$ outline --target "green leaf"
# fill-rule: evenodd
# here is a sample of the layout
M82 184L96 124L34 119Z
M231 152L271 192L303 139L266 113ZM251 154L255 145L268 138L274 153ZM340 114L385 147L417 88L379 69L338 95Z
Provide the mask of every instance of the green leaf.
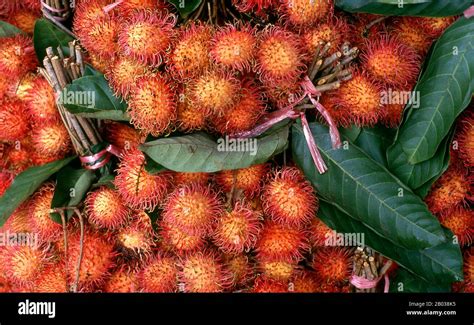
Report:
M436 293L451 292L451 286L449 283L437 284L430 282L426 281L404 269L398 269L395 277L391 280L390 292L397 293L401 292L406 293Z
M393 142L395 131L392 129L385 128L380 126L377 126L373 128L363 128L353 143L363 150L366 154L376 161L382 165L387 166L386 150Z
M168 169L180 172L215 172L223 170L227 170L245 168L255 164L263 163L273 156L283 151L287 147L289 128L285 126L267 135L257 138L243 140L250 140L249 150L243 151L232 151L231 147L225 147L226 139L230 141L226 143L230 145L234 140L226 138L220 138L217 142L208 135L204 133L197 133L183 136L164 138L142 144L140 149L156 162ZM240 149L244 149L243 145Z
M24 171L15 177L13 182L0 199L0 227L3 225L16 208L32 194L34 193L41 184L62 168L70 163L75 157L70 157L40 166L32 167Z
M330 202L334 202L347 214L352 216L381 236L385 237L396 245L412 249L419 249L435 246L446 240L439 222L429 211L424 202L385 168L373 160L354 144L349 144L347 148L333 149L331 143L328 128L317 123L311 123L311 129L323 157L328 167L328 171L322 175L317 172L313 162L300 124L293 125L292 139L293 159L302 170L321 196Z
M103 74L95 69L90 65L89 64L85 64L84 72L84 76L103 76Z
M55 51L58 46L61 47L65 55L69 55L69 43L75 39L57 27L52 23L46 19L43 18L36 21L34 31L33 41L37 57L40 62L43 62L43 60L46 55L46 49L51 46Z
M20 29L4 21L1 21L0 19L0 38L9 37L16 36L14 35L20 34L24 34L24 32Z
M52 202L51 208L64 207L73 207L79 204L83 199L95 179L95 176L93 171L82 168L80 169L76 169L70 166L66 166L59 171L56 178L57 179L55 191ZM54 221L58 223L62 223L60 215L56 213L52 213L51 216ZM73 210L68 210L65 214L69 217L73 214Z
M66 109L72 113L82 116L91 118L117 120L121 121L129 119L126 113L127 106L124 100L115 96L109 86L107 82L102 74L84 76L75 80L62 91L60 99Z
M152 159L149 156L145 155L146 162L145 166L145 170L149 173L153 175L163 171L167 170L166 168L157 163Z
M474 89L474 39L474 20L461 18L455 23L449 27L435 45L427 67L415 89L420 95L420 108L408 107L408 115L399 130L392 150L399 145L406 154L408 163L414 164L426 161L435 156L441 143L445 139L459 114L469 105Z
M440 284L441 283L445 284L461 280L463 276L462 268L463 264L462 255L459 246L450 241L441 244L431 248L420 250L407 249L393 244L386 236L380 236L360 221L345 213L339 209L334 205L322 200L320 203L320 208L318 212L318 217L331 228L340 233L353 233L364 234L365 245L369 246L383 255L397 262L399 265L416 274L423 280ZM452 238L452 234L447 233L447 237Z
M113 183L115 179L115 176L111 174L109 174L102 176L93 186L95 187L106 186L112 189L115 189L114 183Z
M466 9L472 5L472 0L451 0L447 1L435 0L361 0L336 0L335 4L342 10L352 12L358 12L396 16L422 16L439 17L457 15L462 14Z
M196 10L202 2L202 0L167 0L176 7L180 14L183 19L187 18L187 16Z

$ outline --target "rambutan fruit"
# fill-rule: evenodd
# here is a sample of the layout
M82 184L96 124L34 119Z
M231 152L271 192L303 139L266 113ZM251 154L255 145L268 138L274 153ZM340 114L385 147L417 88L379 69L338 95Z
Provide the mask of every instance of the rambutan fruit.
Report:
M460 122L461 129L458 135L459 147L459 156L463 164L467 167L474 167L474 114L469 114L464 118Z
M237 190L242 190L247 198L252 198L259 195L265 175L269 172L269 165L264 163L251 166L246 168L235 170L226 170L218 173L215 178L217 183L224 191L228 193L232 192L232 189Z
M342 283L348 280L352 269L352 252L349 248L331 247L324 247L326 248L321 248L316 251L313 257L312 266L319 278L326 283Z
M8 22L17 27L26 33L32 35L34 30L34 26L37 19L41 18L41 15L39 11L37 12L31 10L25 9L21 9L16 11L9 17Z
M276 3L276 1L272 0L232 0L232 1L234 5L239 11L244 12L253 12L260 13L264 10L272 8Z
M19 79L28 72L35 70L38 64L34 50L33 44L31 38L21 35L17 35L15 36L2 38L2 41L0 45L0 72L5 75L9 75L10 79L16 80Z
M29 127L28 119L26 115L26 109L23 102L16 100L11 100L0 103L0 141L15 141L20 140L25 137L28 131Z
M229 288L232 284L233 275L228 269L226 269L218 254L213 251L206 250L204 251L200 251L189 254L182 258L179 264L180 270L178 277L182 291L187 292L209 293L222 292Z
M171 123L176 120L177 110L172 84L159 74L142 76L136 82L136 84L131 91L128 110L131 118L131 122L135 127L144 132L157 136L165 132L169 129Z
M37 12L41 10L41 3L40 1L32 0L23 0L22 2L22 6L25 8L35 11L37 11Z
M127 225L119 230L116 235L118 244L121 251L122 255L135 257L150 253L154 244L154 233L150 218L143 210L135 214Z
M8 0L0 0L0 16L6 16L19 8L21 4L20 2Z
M405 106L404 104L387 104L383 106L381 115L379 118L380 122L381 122L386 126L390 128L397 128L400 124L402 119Z
M291 25L299 27L306 27L333 15L334 5L332 0L283 0L279 10L283 13L283 18Z
M3 250L1 260L3 264L2 268L5 272L5 275L9 281L18 285L27 284L35 280L40 276L43 269L49 262L51 258L47 251L47 248L43 245L40 244L36 245L12 245L5 247L4 252Z
M316 50L318 46L322 43L330 43L329 53L335 52L339 50L348 33L348 26L344 19L340 19L334 18L330 21L320 23L308 30L304 31L303 38L307 51L310 56L314 56Z
M191 184L178 187L171 193L163 206L163 214L162 212L163 221L178 228L182 231L190 235L203 236L211 233L216 220L223 214L223 208L221 200L215 192L208 186L207 187L197 184Z
M298 269L298 265L295 263L284 261L267 261L263 260L258 262L258 269L265 277L277 280L284 282L288 282Z
M59 159L64 157L70 151L71 147L71 142L68 131L62 123L63 122L49 122L41 125L41 127L34 128L32 134L32 144L34 149L38 154L50 157L55 157L55 159Z
M100 21L109 17L109 14L104 11L103 8L113 2L112 0L91 0L89 1L79 1L76 6L75 9L73 25L73 29L79 39L83 39L87 37L87 34L91 28L96 22Z
M169 9L169 5L165 1L159 0L119 0L115 2L118 3L116 7L116 11L122 16L128 16L133 14L139 11L155 11L160 12Z
M264 30L260 36L260 40L256 56L257 60L257 71L261 80L264 81L277 82L282 80L289 81L293 81L301 75L305 68L304 62L306 59L303 50L300 45L301 44L299 36L279 27L273 26Z
M223 252L237 254L247 252L254 247L262 227L262 215L257 211L251 209L249 204L242 201L237 201L231 212L227 212L218 219L213 235L213 239L216 246L220 248Z
M171 52L167 57L171 73L176 77L180 79L185 79L198 76L208 68L211 62L209 54L211 50L211 41L214 31L212 26L201 24L193 24L193 23L181 29L181 30L176 37L176 41Z
M167 194L171 179L169 173L161 173L153 175L147 172L144 167L146 163L144 154L136 148L132 148L123 154L114 183L119 193L125 204L134 209L152 210L164 199Z
M0 293L6 293L13 292L12 287L12 286L8 281L2 274L0 277Z
M254 265L249 259L247 255L243 254L236 255L224 255L224 264L227 269L232 273L233 277L233 281L232 281L234 288L244 287L254 278L256 274Z
M295 102L299 98L303 95L301 84L292 80L281 80L277 82L273 81L264 80L263 84L263 88L265 95L269 102L273 103L277 108L282 108L287 107Z
M420 55L424 56L428 51L430 47L433 40L430 36L425 33L421 25L422 18L418 17L402 17L396 21L393 26L393 32L402 43L407 46L412 48Z
M240 81L236 79L229 73L223 73L216 71L209 71L196 79L192 82L190 97L193 104L197 105L210 114L222 115L234 106L235 100L239 98L241 85Z
M280 281L268 278L264 276L259 276L256 280L254 285L251 291L253 293L287 293L288 291L288 284L285 283Z
M33 150L31 146L31 141L27 136L20 141L17 141L13 144L7 149L4 157L4 161L8 167L9 170L16 174L21 172L32 165L32 161L31 156Z
M205 129L207 120L209 114L203 109L198 105L197 105L191 100L189 88L187 88L182 90L179 94L177 104L177 125L179 129L184 132L190 132Z
M57 109L54 91L44 77L38 76L31 82L31 88L26 93L24 97L24 101L26 105L27 112L33 124L43 127L44 123L54 121L60 121L60 116Z
M351 43L355 45L360 49L365 49L367 44L368 40L375 39L379 37L383 34L387 34L387 27L385 23L381 22L377 23L373 23L383 16L380 15L359 13L354 15L355 21L349 25L349 34L351 39Z
M67 273L69 278L69 283L74 283L75 281L77 264L80 257L81 247L83 247L83 251L82 258L79 270L79 276L78 291L86 291L95 286L103 284L106 279L109 275L111 270L115 265L114 260L117 254L114 250L114 245L109 238L90 229L86 228L84 234L84 240L82 246L80 232L76 231L68 235L67 265L68 269Z
M161 239L161 243L164 249L176 253L177 255L181 255L185 253L197 250L203 247L205 243L203 236L191 235L179 229L179 228L165 222L161 221L159 224L160 228L159 235Z
M456 207L442 212L439 218L441 224L445 227L451 230L457 238L460 245L463 246L472 244L474 237L474 211L461 207Z
M29 201L27 200L20 205L10 216L4 225L4 228L8 229L12 232L17 233L27 233L32 232L30 226L28 218L28 207Z
M174 173L174 183L176 186L187 185L194 183L201 184L199 185L206 186L210 182L210 178L211 174L210 173L200 172L178 172Z
M55 184L50 182L49 182L42 185L33 196L30 201L28 211L29 228L31 229L33 233L37 233L42 240L47 241L55 241L61 238L63 232L62 225L53 221L50 216L51 210L51 205L55 190Z
M309 182L304 177L300 170L294 167L286 167L275 172L264 187L262 194L262 201L264 212L274 221L283 225L296 227L300 228L310 221L315 216L318 205L318 201L313 188Z
M58 262L53 264L48 264L43 270L38 278L34 282L32 286L34 292L41 293L65 293L69 291L68 286L64 262Z
M258 89L251 86L247 86L242 89L242 93L240 98L234 105L232 109L227 111L222 115L218 115L213 118L213 125L218 132L222 134L234 134L240 132L249 130L253 128L264 113L265 111L265 104Z
M137 130L130 126L126 124L112 121L105 122L105 137L108 142L116 147L123 153L134 148L136 148L143 142L145 137L140 134Z
M11 172L6 170L2 170L1 172L0 170L0 198L10 186L13 181L14 177L14 176Z
M291 292L300 293L314 293L319 291L320 284L316 276L313 272L306 270L297 272L291 280L290 283Z
M464 258L464 268L463 266L464 272L464 281L474 284L474 248L471 248L467 249L463 256Z
M405 45L397 38L393 36L382 35L376 39L369 41L364 52L361 56L365 70L369 72L378 82L385 83L391 86L405 86L415 82L421 67L420 57L413 49Z
M256 244L255 248L257 253L258 260L275 261L297 262L302 259L305 252L309 250L309 245L306 232L290 227L279 224L269 221L264 224L264 227Z
M92 24L91 24L87 33L83 33L81 40L82 45L91 53L105 59L110 59L116 55L118 47L118 40L120 28L120 20L116 17L112 17L106 16L99 19Z
M424 32L425 33L432 37L437 38L453 23L456 21L457 17L455 16L451 16L447 17L426 17L420 18L420 22Z
M108 70L110 65L113 61L111 63L110 59L105 59L98 55L93 53L88 53L89 55L89 62L92 67L103 74L105 74Z
M31 73L26 73L21 79L18 83L14 83L15 88L16 86L15 93L14 97L15 96L19 99L24 100L25 98L33 87L34 80L38 78L37 74ZM2 82L5 82L12 86L12 81L5 78L1 78L3 79L0 79L0 91L2 88ZM2 99L2 94L0 94L0 99ZM3 95L7 95L9 94L5 94Z
M2 101L14 96L15 94L16 82L12 83L12 81L6 78L0 78L0 101Z
M118 192L105 186L103 186L95 190L88 193L84 202L85 204L85 210L87 214L89 222L96 227L108 230L118 229L127 223L130 212L128 208L124 205Z
M455 165L451 165L448 169L433 185L428 195L425 200L431 212L436 214L448 209L450 209L456 206L465 204L472 199L472 191L473 179L468 174L466 170Z
M103 287L103 291L107 293L133 293L138 291L138 278L136 272L129 270L125 265L116 269L106 281Z
M173 257L165 255L158 255L149 261L149 263L143 267L138 276L140 288L145 292L155 293L178 292L178 271L177 260Z
M164 12L161 14L157 12L145 11L137 11L132 14L123 22L119 36L119 42L120 48L125 56L130 56L142 63L153 66L160 66L163 60L163 56L170 46L173 35L173 28L176 23L177 19L175 15Z
M244 25L236 27L235 25L228 25L218 30L212 40L211 52L211 56L215 62L225 68L240 71L249 71L254 63L256 43L256 30L249 25Z
M150 72L147 65L137 60L132 57L126 56L120 56L115 60L113 61L107 69L105 76L109 82L116 95L126 98L135 84L138 78L142 77Z
M312 246L314 247L318 247L325 246L326 240L335 232L320 220L322 219L320 219L316 217L314 217L308 227L309 238Z
M339 111L339 115L345 114L347 117L339 119L339 121L349 121L359 126L371 126L377 123L382 113L381 96L381 87L376 83L371 80L367 74L358 72L353 72L353 78L350 80L342 84L338 91L334 92L334 96L333 101L335 109Z

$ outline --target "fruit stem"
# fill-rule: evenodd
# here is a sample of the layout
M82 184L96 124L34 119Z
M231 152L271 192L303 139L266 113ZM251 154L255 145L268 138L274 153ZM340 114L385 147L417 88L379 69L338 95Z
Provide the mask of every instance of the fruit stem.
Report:
M74 292L77 292L78 284L79 284L80 272L83 256L84 236L84 222L83 217L79 210L75 207L74 211L77 216L78 216L80 224L80 244L79 257L77 263L75 275L75 280L73 285L71 289L73 293Z
M67 230L65 214L63 210L56 210L56 212L60 214L63 230L64 252L65 260L65 268L66 280L65 278L67 291L69 291L69 285L67 280L68 278L68 249Z

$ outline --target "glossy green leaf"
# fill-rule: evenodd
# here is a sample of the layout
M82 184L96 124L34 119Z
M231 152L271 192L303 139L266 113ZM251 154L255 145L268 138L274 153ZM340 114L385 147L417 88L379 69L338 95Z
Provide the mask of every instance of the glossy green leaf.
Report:
M12 184L0 198L0 227L3 225L16 208L32 194L33 194L40 185L65 166L69 164L75 157L71 157L60 160L43 165L29 168L16 176Z
M292 141L293 159L302 170L321 196L330 202L334 202L345 212L363 223L379 235L386 238L396 245L411 249L418 249L430 247L440 244L445 240L444 234L438 220L431 214L422 200L381 165L372 159L353 143L342 149L333 149L327 127L317 123L311 123L311 129L323 157L328 167L328 171L322 175L318 173L311 158L300 123L293 126Z
M176 7L180 14L182 18L186 18L186 17L197 9L202 2L202 0L167 0Z
M451 287L450 283L446 283L438 284L426 281L404 269L398 269L396 275L391 281L390 292L397 293L445 293L451 291Z
M472 1L468 0L449 0L447 1L441 0L367 0L336 0L335 4L344 11L368 13L395 16L424 16L437 17L457 15L462 14L466 9L472 5Z
M14 36L18 34L24 34L24 32L20 29L4 21L1 21L0 19L0 38L9 37Z
M245 145L239 147L232 148L232 143L236 144L238 140L226 138L221 138L216 141L208 135L204 133L198 133L182 136L163 138L143 144L140 148L146 154L157 163L168 169L180 172L214 172L225 170L245 168L255 164L263 163L275 155L283 151L287 147L289 128L285 126L271 133L258 138L250 139L245 139ZM246 149L237 151L232 149Z
M374 160L383 165L387 166L386 150L393 142L395 131L392 129L385 128L380 126L377 126L373 128L363 128L356 139L352 142L360 148L369 156Z
M52 23L46 19L43 18L36 21L34 29L33 41L36 53L38 60L42 63L44 58L46 55L46 48L51 47L55 50L59 45L63 51L65 55L69 55L69 42L75 39L57 27Z

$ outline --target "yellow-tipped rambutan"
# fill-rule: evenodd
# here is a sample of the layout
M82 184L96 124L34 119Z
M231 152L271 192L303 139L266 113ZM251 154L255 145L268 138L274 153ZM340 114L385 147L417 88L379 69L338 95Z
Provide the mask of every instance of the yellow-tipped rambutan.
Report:
M108 142L116 147L123 153L134 148L137 148L140 144L144 142L145 137L140 134L137 130L130 126L126 124L112 121L105 122L105 137Z
M184 132L190 132L204 129L206 126L207 119L209 116L208 112L204 109L191 100L191 88L182 86L178 96L177 107L177 125L180 130Z
M461 129L458 136L459 148L459 156L463 164L467 167L474 167L474 114L470 113L466 117L462 119L460 123Z
M34 292L43 293L65 293L69 291L67 280L64 262L57 262L53 264L48 264L41 273L41 274L34 282L32 286Z
M32 35L34 30L34 26L37 19L41 18L41 13L26 9L21 9L16 11L9 17L8 22L17 27L26 33Z
M14 177L14 174L7 170L4 170L0 171L0 195L1 197L10 186L13 181Z
M44 77L38 76L31 82L31 88L25 93L24 100L29 117L34 125L38 125L38 127L43 127L44 123L55 121L60 121L60 116L57 109L54 91Z
M122 266L115 270L112 274L107 280L102 290L107 293L131 293L138 292L138 280L137 273L129 269L125 266Z
M283 108L287 107L292 104L303 95L301 84L292 80L281 80L277 82L273 81L263 81L263 88L265 93L265 97L278 108Z
M451 16L447 17L426 17L420 18L420 22L424 32L425 33L432 37L437 38L453 23L456 21L457 17L455 16Z
M18 100L11 100L0 103L0 141L17 141L23 139L26 135L29 129L29 125L25 107L24 103Z
M29 204L28 216L29 226L33 233L37 233L42 240L47 241L55 241L62 237L62 225L53 221L50 216L51 210L51 205L55 190L55 184L50 182L44 184L33 196Z
M352 252L349 248L331 247L324 247L326 248L321 248L316 251L313 257L312 266L319 278L326 283L342 283L348 281L352 268Z
M318 247L325 246L326 240L335 232L320 220L322 219L320 219L316 217L314 217L308 227L309 238L312 246L314 247Z
M105 186L99 187L99 189L89 192L85 200L85 209L90 223L96 227L108 230L114 230L126 224L130 213L129 209L124 205L118 192Z
M132 57L126 56L119 56L107 69L105 76L114 91L118 95L126 98L135 84L138 78L147 74L151 72L150 71L147 65L137 60Z
M214 242L223 252L237 254L247 252L254 247L262 227L262 216L259 212L252 209L249 204L242 201L237 201L232 211L224 213L224 215L218 219L213 236Z
M425 200L431 212L436 214L452 208L456 206L465 204L472 199L473 181L472 177L469 176L466 170L455 165L451 165L448 169L433 185L428 195Z
M304 177L301 171L294 167L286 167L273 173L274 174L263 188L262 197L262 201L264 212L274 221L283 225L301 228L306 224L315 216L318 205L318 201L313 188L309 182Z
M16 88L15 91L15 96L23 101L27 95L33 87L34 80L38 78L36 74L32 73L28 73L22 77L18 84L14 83L13 83ZM12 85L12 81L5 78L1 78L3 79L0 79L0 91L2 88L1 82L3 81L6 82L10 85ZM2 99L2 95L0 93L0 99ZM7 95L9 94L5 94L3 95Z
M338 51L343 43L344 40L346 40L348 32L348 26L345 20L341 19L333 18L331 21L320 23L308 30L304 31L303 38L307 51L310 57L314 56L317 48L321 43L330 43L329 53L332 53Z
M49 263L52 257L47 251L47 247L37 242L36 245L12 245L6 246L2 252L2 257L0 258L2 262L2 267L8 280L17 285L24 285L36 280L40 275L45 266Z
M264 30L261 35L257 53L257 69L260 79L271 83L283 80L290 82L295 80L304 71L305 67L304 63L305 59L304 51L301 47L300 37L280 27L273 26Z
M34 156L34 150L32 147L31 140L28 136L19 141L17 141L8 148L5 154L5 161L8 165L8 169L16 173L20 173L33 164L32 157L32 153Z
M421 24L423 18L417 17L402 17L396 21L393 26L393 32L402 43L407 46L412 48L419 54L423 56L427 53L432 43L433 38L425 33Z
M120 28L120 21L117 17L111 16L112 17L107 16L97 20L90 27L87 33L84 33L80 39L84 47L90 52L104 59L111 59L116 55L118 48L118 40Z
M334 8L333 0L283 0L280 9L285 20L290 24L299 27L306 27L315 23L315 22L323 20L332 15Z
M81 40L87 37L87 34L96 22L103 20L109 17L109 14L102 9L113 2L113 0L90 0L88 1L79 1L76 6L74 16L73 27L74 31L78 37Z
M4 228L8 229L12 232L19 233L27 233L32 232L29 222L28 217L29 200L24 202L17 208L15 210L8 219L4 225Z
M173 257L165 255L157 255L146 264L138 275L140 288L145 292L157 293L178 292L178 271L177 260Z
M102 57L98 55L93 53L89 53L89 62L94 69L95 69L103 74L105 74L108 70L112 60L103 58Z
M172 84L164 77L158 74L153 75L149 75L139 78L131 91L128 110L131 118L131 123L137 128L145 133L149 133L155 136L157 136L169 130L170 124L176 120L177 110Z
M281 225L273 222L267 221L264 226L256 245L257 258L260 260L273 261L297 262L303 258L303 254L310 248L307 238L307 232L290 227Z
M369 40L365 51L361 56L364 65L364 69L379 82L394 86L404 86L412 84L416 79L420 70L421 64L419 55L411 48L403 44L399 39L394 36L383 35L374 40Z
M177 172L175 173L174 174L174 184L177 186L185 185L189 185L192 183L196 183L205 186L209 184L211 175L210 173L198 172Z
M253 293L287 293L288 291L288 284L287 284L283 282L268 278L264 276L259 276L256 280L254 285L251 291Z
M15 36L2 38L2 42L0 44L0 72L4 75L8 75L11 80L18 80L23 77L26 73L34 70L38 64L34 50L33 44L31 38L21 35L17 35Z
M238 10L242 12L254 12L258 14L265 10L272 8L277 2L273 0L232 0L233 3Z
M206 187L196 184L178 187L172 192L163 206L163 221L170 225L176 227L190 235L202 236L211 233L216 220L223 214L223 208L222 203L219 197L210 187Z
M303 270L296 273L291 280L290 284L291 292L300 293L315 293L319 291L320 284L316 276L313 272L307 270Z
M215 251L205 250L189 254L182 258L179 264L180 268L179 277L180 289L185 292L213 293L218 292L222 292L231 287L233 276L231 272L227 269L225 267L220 257Z
M233 277L233 281L232 281L234 288L238 288L246 286L256 276L256 272L255 268L254 263L250 261L247 255L243 254L236 255L224 255L224 264L227 269L232 273Z
M150 218L143 210L139 212L136 212L131 221L124 227L119 230L116 235L118 245L123 255L132 257L144 255L150 253L154 244L154 233Z
M70 151L71 147L71 141L67 130L62 122L55 121L43 124L39 127L34 128L32 134L32 144L34 149L38 154L43 155L49 157L55 157L55 159L60 159L64 157Z
M169 9L170 7L168 3L162 0L119 0L115 2L119 4L115 7L117 12L122 16L128 16L133 14L139 11L155 11L160 12Z
M456 207L442 212L439 218L441 224L445 227L451 230L456 237L460 245L463 246L472 244L474 237L474 212L470 209L465 208L461 207Z
M125 204L134 209L152 210L164 199L167 194L171 179L170 173L161 173L154 175L147 172L144 167L146 163L144 154L135 147L125 153L119 165L114 183Z
M296 263L284 261L267 261L263 260L258 262L258 269L265 277L284 282L288 282L298 269L298 265Z
M161 243L164 249L175 253L178 255L182 255L187 252L195 251L203 247L205 243L204 237L196 235L191 235L168 223L161 221L159 224L160 228L159 235L161 239Z
M253 65L255 56L256 42L256 30L249 25L236 26L234 25L228 25L219 29L212 40L211 55L214 61L215 62L225 68L240 71L249 71Z
M173 35L173 29L177 19L175 15L164 12L161 14L157 12L145 11L136 11L123 22L119 36L119 45L124 55L129 56L145 64L153 66L160 66L163 60L163 56L170 46Z
M6 100L11 97L15 96L15 89L16 87L18 82L13 82L12 84L12 81L6 78L0 78L0 101Z
M219 172L216 176L216 182L222 187L223 191L229 193L233 190L242 190L247 198L252 198L260 194L264 178L269 170L269 164L258 164L246 168L235 170L227 170Z
M334 92L334 98L332 99L335 109L339 111L339 115L344 115L348 117L339 119L343 123L344 119L359 126L371 126L377 123L382 113L381 96L381 87L370 79L367 74L358 72L353 72L353 78L350 80L342 84L338 91Z

